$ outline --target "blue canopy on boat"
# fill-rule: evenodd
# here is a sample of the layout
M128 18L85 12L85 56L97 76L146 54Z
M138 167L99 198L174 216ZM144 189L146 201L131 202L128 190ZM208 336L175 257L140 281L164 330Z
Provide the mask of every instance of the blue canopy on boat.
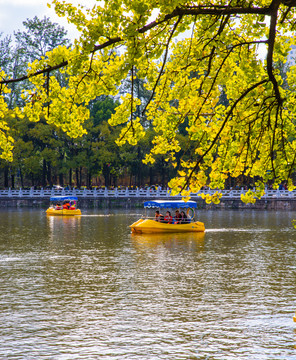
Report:
M53 196L55 197L50 197L50 201L57 201L72 200L76 201L79 199L75 196Z
M186 202L181 200L179 201L171 201L155 200L152 200L144 202L144 208L197 208L197 203L194 201L188 201Z

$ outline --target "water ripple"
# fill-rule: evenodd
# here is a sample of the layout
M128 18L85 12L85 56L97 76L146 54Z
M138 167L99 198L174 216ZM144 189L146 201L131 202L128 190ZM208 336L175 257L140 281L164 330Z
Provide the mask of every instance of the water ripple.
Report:
M0 359L52 359L165 360L178 359L245 360L294 359L296 340L295 326L292 320L296 308L295 269L296 233L289 226L288 214L279 218L277 213L258 213L245 213L243 217L237 213L206 212L201 214L209 224L216 222L220 227L212 227L202 236L173 234L157 236L132 236L127 226L134 220L135 214L115 213L110 215L90 216L70 220L41 218L39 212L2 213L2 226L7 229L7 233L0 232L0 306L1 314L0 337Z

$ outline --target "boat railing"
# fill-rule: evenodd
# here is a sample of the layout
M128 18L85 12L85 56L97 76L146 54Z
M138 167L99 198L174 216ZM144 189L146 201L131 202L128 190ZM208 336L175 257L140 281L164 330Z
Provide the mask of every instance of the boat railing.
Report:
M149 216L143 215L142 218L145 219L149 220L153 220L157 221L161 223L167 223L167 222L163 220L159 220L159 221L155 219L155 216ZM183 223L190 223L195 221L194 218L188 217L186 222ZM173 216L173 223L172 221L173 225L175 223L176 225L175 220ZM180 219L179 222L180 224Z
M174 199L181 199L183 195L179 194L172 197L170 189L139 188L135 189L123 188L106 188L80 189L59 189L55 188L47 189L36 189L32 188L26 189L11 189L11 188L0 190L0 198L7 198L11 197L26 198L50 197L55 196L76 196L80 198L115 197L113 198L132 198L141 197L139 198L163 199L167 198ZM266 188L262 199L296 199L296 190L290 191L283 189L279 189L275 190ZM238 189L216 190L206 189L201 192L205 194L214 195L217 191L222 194L222 198L227 199L240 199L242 194L244 194L249 190L243 189ZM200 192L190 194L192 200L197 200L201 194Z

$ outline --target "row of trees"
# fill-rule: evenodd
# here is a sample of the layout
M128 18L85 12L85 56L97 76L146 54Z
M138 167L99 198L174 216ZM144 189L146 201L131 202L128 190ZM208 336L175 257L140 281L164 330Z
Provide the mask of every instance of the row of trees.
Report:
M14 140L13 161L0 160L0 186L6 187L51 186L55 184L75 186L109 185L116 185L120 184L141 186L147 183L167 183L170 177L175 174L174 168L165 162L161 155L153 166L145 166L142 161L146 153L151 150L152 128L135 148L127 144L120 149L115 143L121 129L111 127L108 122L119 103L115 98L107 95L102 95L89 103L90 117L85 121L84 126L87 132L81 137L74 139L68 136L63 130L52 124L47 123L43 118L38 122L29 121L27 117L6 116L5 120L9 127L9 134ZM57 46L70 44L64 29L47 18L40 20L36 17L23 23L26 31L19 31L14 34L14 38L0 36L0 67L8 74L16 78L22 76L29 63L33 62L36 58L40 59ZM6 100L10 109L25 105L21 94L24 89L30 88L30 84L26 81L21 83L14 83L10 85L11 92L6 95ZM135 83L134 91L137 97L146 98L150 96L150 92L145 89L143 81L139 79ZM131 83L128 77L123 83L120 90L122 94L130 90ZM59 80L63 83L68 82L67 77L59 73ZM138 105L137 112L142 110Z
M102 96L90 104L90 118L85 122L86 134L76 140L68 136L60 129L43 121L31 122L26 118L11 118L7 119L14 141L13 162L1 161L2 186L6 187L49 186L56 184L75 186L82 186L107 185L133 185L142 186L147 183L152 184L159 183L166 184L175 170L164 161L164 157L160 155L154 166L145 166L142 161L151 147L152 130L148 131L146 135L135 148L127 144L120 148L116 145L115 140L119 136L120 128L114 128L109 125L108 121L118 105L117 101L108 96Z

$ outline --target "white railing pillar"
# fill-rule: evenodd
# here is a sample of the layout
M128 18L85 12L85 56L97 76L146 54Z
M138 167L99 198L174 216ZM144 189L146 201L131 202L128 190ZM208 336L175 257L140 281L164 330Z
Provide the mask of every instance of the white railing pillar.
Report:
M23 196L23 193L21 188L20 187L18 196L21 197Z
M108 197L108 191L107 187L105 187L104 192L104 197Z
M128 187L126 187L125 194L126 197L129 197L129 191Z

